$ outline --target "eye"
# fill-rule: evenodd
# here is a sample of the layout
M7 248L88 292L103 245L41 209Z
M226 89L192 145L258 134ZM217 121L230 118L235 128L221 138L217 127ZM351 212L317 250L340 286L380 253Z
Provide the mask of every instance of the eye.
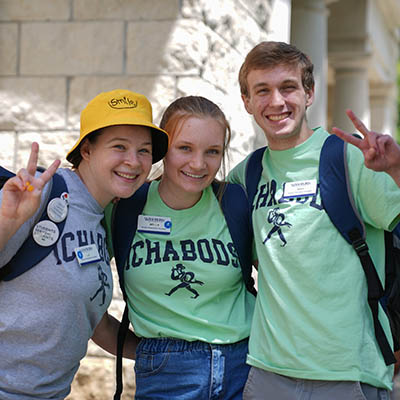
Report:
M139 148L139 153L144 154L152 154L152 148L148 147L144 147L140 149Z
M122 144L116 144L112 147L118 150L126 150L126 147Z
M259 95L263 95L268 93L268 89L266 88L263 88L259 89L256 93Z
M208 154L214 155L218 155L220 154L220 150L218 149L210 149L209 151L208 149Z
M292 91L297 89L297 86L293 85L287 85L282 88L285 91Z
M179 150L186 151L190 151L190 147L186 145L182 145L178 147Z

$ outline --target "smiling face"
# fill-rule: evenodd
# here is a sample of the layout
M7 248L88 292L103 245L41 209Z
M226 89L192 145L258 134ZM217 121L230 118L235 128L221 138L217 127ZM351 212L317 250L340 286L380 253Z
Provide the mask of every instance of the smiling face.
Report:
M152 164L152 145L150 128L141 126L123 125L105 127L93 143L86 140L81 146L82 161L78 168L78 172L90 192L100 205L104 207L115 197L124 198L131 196L145 181L150 171Z
M257 123L263 130L267 138L269 147L273 150L283 150L294 147L303 142L312 135L312 130L307 126L306 117L306 108L312 104L314 97L314 93L313 89L306 91L302 83L301 71L300 67L284 65L277 65L277 66L265 69L254 69L250 71L247 77L248 91L248 96L242 95L242 97L246 110L253 115Z
M188 208L194 205L200 198L203 190L211 184L215 177L220 167L224 151L225 129L218 121L210 117L190 117L183 120L179 127L170 144L167 154L164 159L164 173L159 188L160 195L164 202L170 207L176 209Z

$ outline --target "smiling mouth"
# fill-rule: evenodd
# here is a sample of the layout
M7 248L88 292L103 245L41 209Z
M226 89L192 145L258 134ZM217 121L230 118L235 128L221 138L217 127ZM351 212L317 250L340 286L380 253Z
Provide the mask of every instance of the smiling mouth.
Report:
M135 175L124 173L118 172L114 172L117 173L115 174L123 178L133 180L135 179L140 175L136 174Z
M272 121L280 121L288 117L290 114L289 112L285 112L287 113L283 113L278 115L269 115L267 118Z
M202 174L204 175L197 175L182 171L183 174L189 177L196 179L200 179L205 177L207 175Z

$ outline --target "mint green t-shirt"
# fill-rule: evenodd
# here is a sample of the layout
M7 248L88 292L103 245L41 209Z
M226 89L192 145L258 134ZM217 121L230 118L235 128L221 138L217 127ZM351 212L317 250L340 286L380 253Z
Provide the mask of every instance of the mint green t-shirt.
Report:
M372 315L367 302L367 288L365 276L358 257L353 249L343 238L331 222L321 203L318 187L314 195L295 199L283 198L284 183L309 180L318 182L318 170L320 150L324 141L329 134L319 127L307 141L294 148L282 151L266 151L262 162L263 170L254 202L253 220L256 251L259 262L258 291L250 339L248 362L253 366L284 375L303 379L360 381L377 387L392 388L393 367L386 367L375 338ZM351 186L359 212L366 223L366 239L374 262L382 280L384 276L384 254L383 229L393 229L400 213L400 191L388 174L374 172L364 167L362 154L355 146L348 145L348 159ZM232 171L229 178L232 182L244 184L246 159ZM388 321L381 309L380 318L387 335L391 339Z
M145 338L170 337L191 341L198 340L210 343L224 344L237 342L249 336L255 301L254 296L246 290L239 262L223 213L211 187L204 190L201 198L191 209L177 210L171 209L163 202L158 193L158 182L152 182L150 186L147 201L142 214L147 216L170 217L172 225L170 234L136 232L129 255L124 277L129 309L129 317L137 335Z

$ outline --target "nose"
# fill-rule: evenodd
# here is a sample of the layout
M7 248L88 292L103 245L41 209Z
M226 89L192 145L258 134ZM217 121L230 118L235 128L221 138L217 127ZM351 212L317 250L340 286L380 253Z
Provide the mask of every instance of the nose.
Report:
M278 89L274 89L271 93L270 100L270 104L274 106L280 106L284 104L284 98L281 93Z
M127 165L133 168L135 168L139 166L140 164L138 156L136 152L137 151L129 151L131 152L127 152L126 155L124 162Z
M202 153L195 153L194 155L193 153L190 162L190 167L194 169L195 170L200 170L204 168L206 163L204 157Z

